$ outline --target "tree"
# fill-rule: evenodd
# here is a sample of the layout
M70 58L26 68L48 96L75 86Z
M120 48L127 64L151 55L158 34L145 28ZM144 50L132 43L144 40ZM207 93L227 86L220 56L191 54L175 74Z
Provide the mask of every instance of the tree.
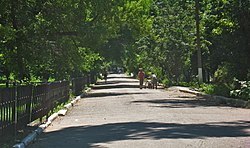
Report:
M199 82L201 83L203 82L202 67L202 63L201 59L202 59L201 55L200 42L200 22L199 13L200 7L199 0L195 0L195 12L196 26L196 30L197 46L197 55L198 59L197 57L198 63L198 72Z
M242 80L246 80L250 69L249 64L249 58L245 55L249 55L250 48L249 43L250 10L248 9L250 5L250 1L238 1L234 0L216 1L208 1L203 2L203 17L202 21L204 21L204 38L209 42L208 47L209 51L206 56L209 58L204 62L208 63L210 72L212 74L221 66L231 67L229 75L240 79ZM225 66L229 64L231 66ZM233 81L233 79L230 80Z

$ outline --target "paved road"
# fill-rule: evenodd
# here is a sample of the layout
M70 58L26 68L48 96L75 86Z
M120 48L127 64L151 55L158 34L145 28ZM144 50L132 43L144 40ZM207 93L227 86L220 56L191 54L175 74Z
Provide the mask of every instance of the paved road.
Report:
M193 95L180 92L173 88L166 91L162 89L155 90L147 89L141 89L137 88L138 80L126 78L124 75L109 75L108 84L102 84L96 85L89 97L81 99L73 109L69 111L67 115L59 118L54 121L51 126L46 129L45 133L41 135L35 143L28 146L31 148L86 148L90 147L101 148L111 147L112 148L158 148L181 148L185 147L206 148L228 148L233 147L250 148L250 109L235 108L223 106L219 106L202 98L198 98Z

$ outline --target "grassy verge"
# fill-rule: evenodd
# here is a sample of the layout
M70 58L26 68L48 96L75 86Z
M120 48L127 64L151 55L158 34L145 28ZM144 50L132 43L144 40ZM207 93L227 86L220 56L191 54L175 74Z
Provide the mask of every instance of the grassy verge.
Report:
M246 101L250 101L250 81L240 81L236 79L234 79L234 82L230 83L204 83L200 84L197 82L178 82L178 83L170 81L171 80L165 79L162 82L165 87L175 86L179 86L190 87L200 92L203 92L207 94L221 96L227 97L244 100Z

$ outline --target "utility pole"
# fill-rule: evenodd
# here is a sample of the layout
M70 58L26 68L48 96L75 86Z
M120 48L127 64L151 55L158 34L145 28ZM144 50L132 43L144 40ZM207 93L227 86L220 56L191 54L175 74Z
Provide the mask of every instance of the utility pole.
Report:
M199 26L200 22L199 17L199 8L200 10L199 0L195 0L195 13L196 25L196 29L197 45L197 49L198 65L198 75L199 83L202 83L203 82L202 69L201 51L200 44L200 30Z

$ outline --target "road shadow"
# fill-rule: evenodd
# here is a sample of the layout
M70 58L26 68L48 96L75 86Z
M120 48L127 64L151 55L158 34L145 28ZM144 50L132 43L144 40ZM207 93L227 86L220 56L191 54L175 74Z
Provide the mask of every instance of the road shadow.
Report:
M92 126L77 126L73 127L65 128L61 130L52 132L44 133L38 141L40 142L39 144L31 145L31 147L58 147L62 148L75 147L91 147L96 146L100 143L105 143L126 140L130 140L151 139L155 140L164 139L201 139L213 137L219 138L228 137L249 137L250 133L248 132L250 125L250 121L236 121L234 122L212 122L201 124L187 124L171 123L149 122L132 122L112 123L100 125Z
M139 88L139 85L134 84L134 85L126 83L128 84L126 84L118 83L114 85L107 85L109 84L103 85L96 85L91 89L109 89L124 88Z
M117 77L117 76L108 75L108 77L106 78L111 79L135 79L133 77L127 76L121 76Z
M107 79L107 82L103 81L96 82L98 83L96 84L97 86L100 85L106 85L113 84L126 83L134 83L139 84L139 81L137 80L123 81L125 80L116 80L108 81Z
M200 96L176 96L174 97L157 99L153 99L149 100L150 99L144 100L138 100L130 102L132 103L145 103L152 104L151 107L168 108L189 108L202 107L200 106L207 107L212 106L231 107L237 107L237 104L230 104L224 103L218 100L212 99L208 98L210 97Z
M125 88L139 88L139 80L128 77L121 77L121 79L117 77L112 77L107 78L109 79L105 82L104 80L100 81L99 81L91 88L94 89L108 89ZM164 89L164 87L160 86L158 86L158 89ZM144 86L143 88L145 89L149 89ZM124 78L127 78L127 80L124 80ZM112 79L110 79L108 78L112 78ZM114 80L113 78L115 78Z
M103 92L99 93L95 92L96 93L89 93L86 97L90 98L95 97L101 97L116 96L128 95L139 94L149 94L146 92L136 92L126 93L112 92Z

